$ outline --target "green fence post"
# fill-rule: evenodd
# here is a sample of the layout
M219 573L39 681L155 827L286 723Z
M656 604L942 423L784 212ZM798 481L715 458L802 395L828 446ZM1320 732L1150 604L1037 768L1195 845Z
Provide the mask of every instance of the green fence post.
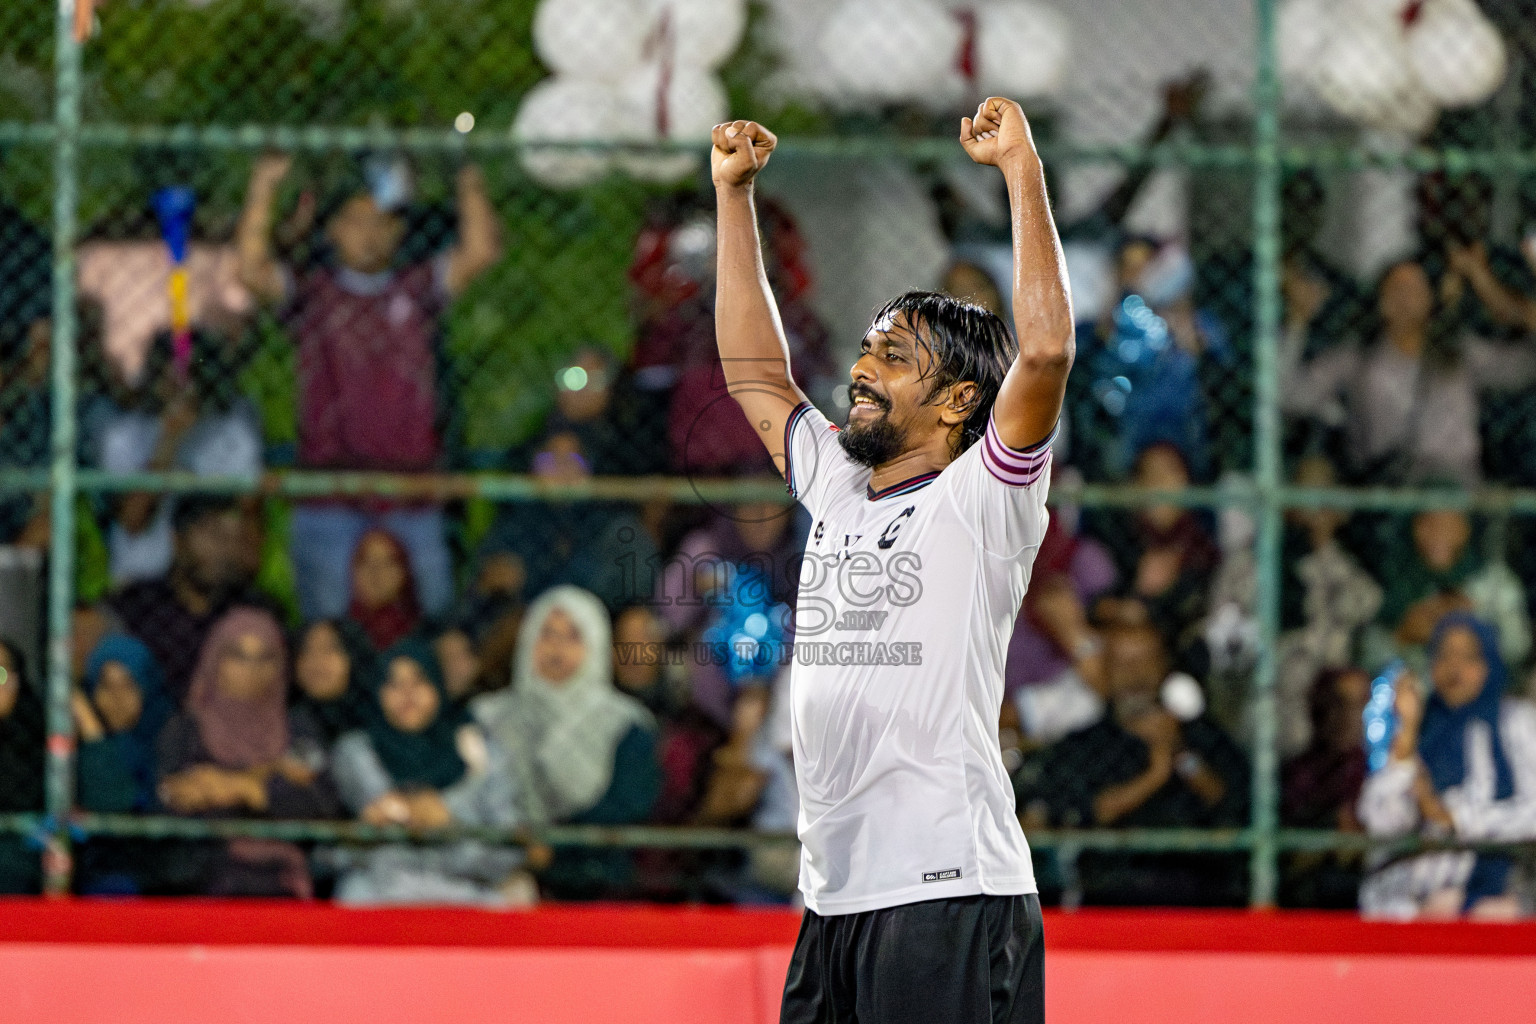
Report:
M73 800L73 726L69 703L72 683L70 642L75 554L76 454L75 382L76 373L74 260L80 49L73 36L76 0L59 0L56 30L52 317L51 370L52 374L51 521L48 626L46 808L54 828L44 860L45 891L50 894L68 893L70 880L69 841L65 821Z
M1256 0L1257 53L1255 89L1254 280L1255 424L1258 532L1257 537L1257 602L1260 642L1253 687L1254 733L1252 807L1251 905L1274 906L1277 888L1278 764L1275 692L1281 564L1280 424L1278 410L1278 347L1281 310L1279 284L1281 179L1279 124L1280 89L1276 55L1276 0Z

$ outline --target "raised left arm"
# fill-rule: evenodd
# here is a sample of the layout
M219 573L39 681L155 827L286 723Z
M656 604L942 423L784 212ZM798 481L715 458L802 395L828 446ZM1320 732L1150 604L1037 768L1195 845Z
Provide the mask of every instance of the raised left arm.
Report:
M487 195L483 173L477 165L467 164L459 171L457 180L458 240L448 255L446 287L450 295L458 295L501 258L502 250L501 226L498 216Z
M1064 399L1067 376L1075 354L1074 327L1067 276L1061 245L1049 206L1043 168L1022 108L1015 101L994 97L981 104L974 118L963 118L960 142L975 162L999 167L1005 178L1012 212L1014 269L1013 308L1020 353L1004 379L993 413L1001 440L1011 448L1024 449L1045 440L1056 426Z

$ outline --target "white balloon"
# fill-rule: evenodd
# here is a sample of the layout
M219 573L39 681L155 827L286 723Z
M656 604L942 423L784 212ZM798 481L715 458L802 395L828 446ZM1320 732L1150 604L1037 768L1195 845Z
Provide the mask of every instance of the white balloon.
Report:
M1421 88L1414 88L1395 105L1391 107L1376 120L1375 126L1400 134L1417 138L1423 135L1435 124L1441 109L1432 96Z
M1332 36L1331 6L1324 0L1286 0L1277 13L1277 26L1279 73L1288 82L1305 81L1317 67Z
M556 76L540 82L524 98L512 128L513 137L522 143L611 141L625 126L625 112L620 98L612 87L598 82ZM606 152L533 147L522 150L522 164L537 181L554 188L575 188L603 178L612 166L612 155Z
M538 57L553 72L577 78L619 82L642 62L649 26L639 0L541 0L533 22L533 40Z
M733 54L741 42L747 26L747 8L745 0L643 0L649 25L654 32L664 14L668 17L673 43L673 57L677 63L712 69L717 68Z
M677 65L666 70L661 64L649 64L630 76L622 86L627 122L623 135L626 141L643 144L653 144L658 141L707 144L713 127L729 118L729 104L726 90L716 75L702 68ZM628 152L619 154L619 166L635 177L655 181L674 181L694 173L700 164L697 153L646 153Z
M893 101L921 99L944 87L955 63L964 33L958 20L949 12L929 0L845 0L831 14L822 27L819 45L829 70L827 85L834 97Z
M1406 24L1403 19L1406 11L1416 0L1343 0L1342 4L1338 5L1339 12L1347 17L1352 14L1377 19L1396 19L1401 26Z
M1071 46L1070 26L1065 16L1044 4L1029 2L1001 2L988 4L977 9L975 53L977 64L977 79L983 93L1006 95L1017 99L1047 96L1058 90L1066 72Z
M287 4L298 17L304 21L306 33L318 39L334 40L342 33L348 16L345 0L287 0ZM199 8L204 8L210 5L211 0L199 0L188 5Z
M1437 111L1434 101L1423 88L1410 67L1403 23L1394 15L1364 12L1355 7L1339 10L1332 37L1311 76L1312 87L1338 114L1363 124L1418 135L1431 124Z
M1507 67L1506 46L1497 29L1483 14L1474 0L1429 0L1407 34L1407 47L1412 67L1425 91L1444 107L1460 107L1480 104L1489 98L1503 82Z

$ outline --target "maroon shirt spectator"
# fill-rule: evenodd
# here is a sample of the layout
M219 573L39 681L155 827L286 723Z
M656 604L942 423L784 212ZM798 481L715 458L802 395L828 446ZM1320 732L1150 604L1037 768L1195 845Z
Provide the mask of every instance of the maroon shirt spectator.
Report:
M408 263L399 258L408 225L401 211L409 193L408 174L402 164L369 167L376 172L370 189L350 194L323 226L332 261L298 276L274 257L270 229L277 191L290 166L288 156L262 156L253 171L237 237L241 281L268 304L283 304L298 347L299 463L311 468L420 471L439 465L442 443L437 430L437 321L447 302L500 259L500 226L477 167L465 165L457 176L458 224L456 242L432 260ZM383 526L406 544L426 612L442 614L453 600L452 568L440 505L429 501L323 499L296 504L290 526L290 553L294 563L300 611L305 619L339 616L347 606L350 556L368 529Z
M1281 822L1292 827L1334 829L1351 832L1362 831L1354 809L1367 773L1362 714L1370 694L1371 681L1365 672L1348 668L1331 668L1320 671L1307 695L1313 736L1307 749L1283 765Z
M271 303L284 302L299 348L300 464L311 467L418 471L432 467L438 459L435 341L438 317L447 303L500 258L500 227L478 168L467 164L459 173L457 188L459 219L457 242L434 260L397 267L395 262L407 229L398 205L406 196L360 191L346 199L324 225L335 259L334 266L320 266L297 278L273 256L269 232L277 189L291 165L288 156L268 155L256 163L238 233L240 278L253 294Z
M1327 829L1353 833L1365 831L1356 814L1356 804L1368 774L1362 713L1370 695L1371 681L1366 672L1351 668L1325 668L1316 675L1307 698L1313 734L1308 748L1284 764L1281 777L1281 824L1295 828ZM1360 851L1336 850L1323 852L1294 852L1281 859L1280 905L1351 911L1357 907L1364 862Z
M346 267L318 267L298 281L287 316L298 345L299 407L298 461L305 467L416 471L432 469L442 452L438 421L435 343L438 319L448 300L445 262L442 258L391 273L363 274Z

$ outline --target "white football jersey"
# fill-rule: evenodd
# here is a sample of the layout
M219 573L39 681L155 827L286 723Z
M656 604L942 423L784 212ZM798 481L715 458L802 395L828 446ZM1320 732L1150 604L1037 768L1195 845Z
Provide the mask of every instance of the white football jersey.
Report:
M1028 894L1036 891L1029 850L1016 814L1012 788L997 738L1006 653L1035 555L1046 529L1051 437L1025 452L1005 447L989 420L986 436L946 467L873 492L869 487L871 470L848 459L838 441L838 429L808 402L798 405L785 425L789 491L812 513L796 606L791 690L794 764L799 790L800 886L808 908L822 915L854 913L931 899L979 894Z

